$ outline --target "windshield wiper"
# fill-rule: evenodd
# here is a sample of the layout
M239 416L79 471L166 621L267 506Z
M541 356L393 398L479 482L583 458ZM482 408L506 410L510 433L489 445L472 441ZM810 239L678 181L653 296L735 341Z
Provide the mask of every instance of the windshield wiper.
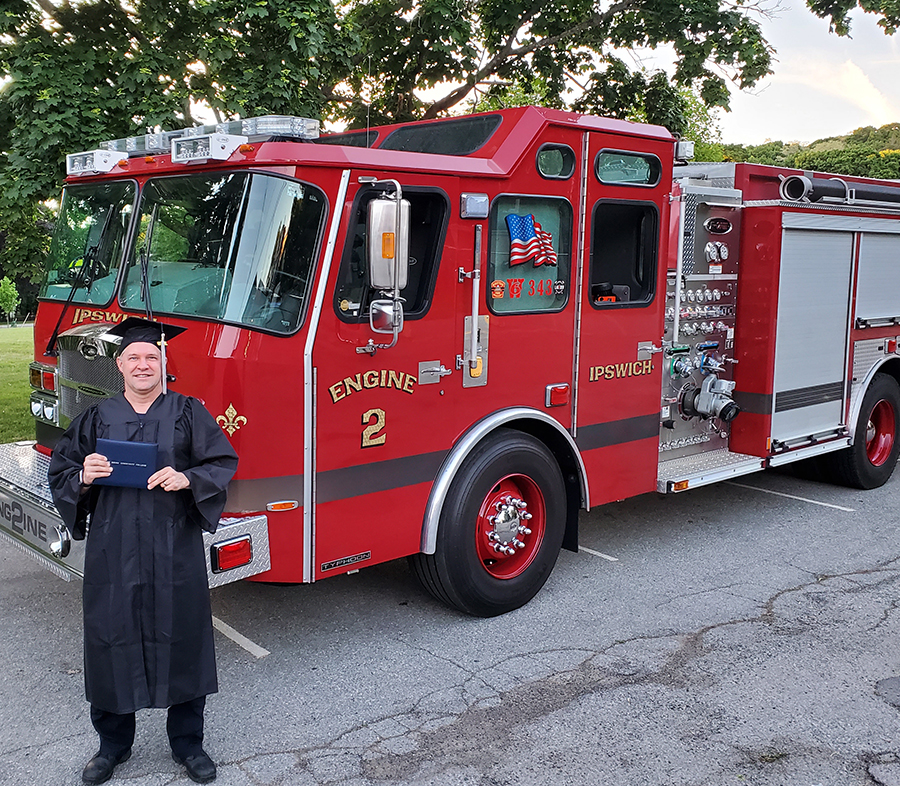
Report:
M140 299L145 303L146 319L153 321L150 290L149 269L149 265L152 234L155 226L159 204L154 203L148 222L147 229L145 235L145 245L140 257L141 276L140 283Z
M99 249L111 225L116 209L116 205L110 205L105 221L97 240L85 253L82 262L77 280L73 282L69 294L44 352L44 356L57 356L56 345L63 320L72 302L77 291L88 282L86 290L89 294L94 278L94 272L99 256Z

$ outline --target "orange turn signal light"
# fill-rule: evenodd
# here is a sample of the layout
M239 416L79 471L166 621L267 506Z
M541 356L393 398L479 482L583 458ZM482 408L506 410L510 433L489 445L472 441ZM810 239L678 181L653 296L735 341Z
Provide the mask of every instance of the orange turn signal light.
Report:
M389 233L382 233L382 257L386 259L393 259L395 252L395 236L393 232Z
M270 512L284 511L297 509L299 507L299 503L294 500L280 500L282 501L271 502L266 504L266 510Z

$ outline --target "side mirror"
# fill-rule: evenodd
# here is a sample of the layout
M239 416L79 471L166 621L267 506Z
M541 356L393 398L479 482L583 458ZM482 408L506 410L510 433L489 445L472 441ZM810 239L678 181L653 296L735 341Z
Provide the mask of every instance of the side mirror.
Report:
M395 334L395 322L397 334L403 329L404 314L401 302L390 300L373 300L370 306L369 320L372 331L378 333Z
M409 241L409 212L410 206L408 200L374 199L369 203L367 222L367 254L370 283L373 288L392 291L405 289L408 279Z

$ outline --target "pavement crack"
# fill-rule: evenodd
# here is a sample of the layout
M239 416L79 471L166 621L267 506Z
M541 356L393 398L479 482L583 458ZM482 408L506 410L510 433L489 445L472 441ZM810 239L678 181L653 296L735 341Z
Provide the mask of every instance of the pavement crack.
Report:
M881 617L876 623L867 629L867 632L873 632L887 622L893 612L900 609L900 601L896 600L892 600L888 607L883 610Z
M675 601L719 592L723 592L737 586L740 586L740 582L733 582L728 584L711 587L693 592L681 593L669 597L661 603L657 604L654 608L659 609Z
M434 652L426 647L406 641L400 637L394 640L411 649L422 652L431 656L436 659L441 660L457 668L462 672L471 676L474 676L478 673L473 671L464 665L442 654Z

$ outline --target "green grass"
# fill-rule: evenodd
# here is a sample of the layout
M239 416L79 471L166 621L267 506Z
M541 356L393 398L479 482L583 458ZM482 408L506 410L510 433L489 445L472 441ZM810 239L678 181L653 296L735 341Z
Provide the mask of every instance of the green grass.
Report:
M33 358L33 330L31 326L13 327L0 327L0 443L34 439L34 420L30 413L29 403L31 390L29 382L28 367Z

